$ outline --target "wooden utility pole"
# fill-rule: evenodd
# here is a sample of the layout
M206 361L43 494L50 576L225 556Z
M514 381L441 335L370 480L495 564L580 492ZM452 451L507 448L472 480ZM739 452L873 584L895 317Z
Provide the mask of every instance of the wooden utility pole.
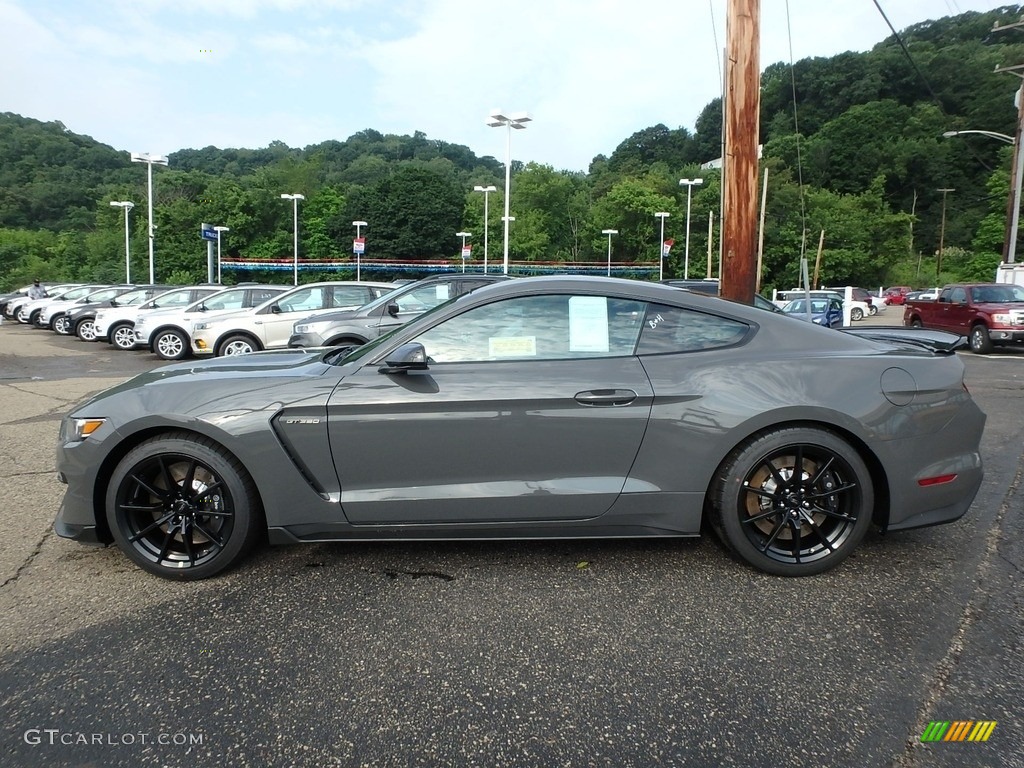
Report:
M723 219L721 229L723 257L720 269L723 297L752 304L756 283L757 208L760 74L759 64L760 0L729 0L727 11L727 35L725 117L725 151L723 155Z

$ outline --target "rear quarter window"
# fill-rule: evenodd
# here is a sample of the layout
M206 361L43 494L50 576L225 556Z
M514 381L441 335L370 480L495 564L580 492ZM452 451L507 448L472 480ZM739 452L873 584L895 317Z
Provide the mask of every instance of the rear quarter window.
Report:
M736 320L715 315L681 308L655 304L649 306L636 351L641 355L696 351L727 347L738 343L745 338L750 329L748 325Z

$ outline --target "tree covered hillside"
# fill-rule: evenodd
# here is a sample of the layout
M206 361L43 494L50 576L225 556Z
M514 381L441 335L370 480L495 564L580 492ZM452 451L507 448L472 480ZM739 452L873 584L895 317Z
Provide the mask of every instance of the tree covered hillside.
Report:
M1012 147L978 133L944 138L949 130L980 130L1015 134L1017 77L994 69L1024 63L1024 45L1015 31L993 32L993 24L1014 24L1022 15L1022 6L1009 5L989 13L969 13L915 25L865 51L770 65L763 71L761 118L762 167L768 174L763 286L788 288L797 283L800 254L813 258L824 229L822 284L932 284L954 278L990 279L1003 247ZM342 259L350 255L354 220L366 220L367 258L408 260L457 259L460 229L474 232L474 257L482 255L484 197L472 187L495 185L489 200L490 258L499 257L505 169L496 159L418 132L410 136L385 135L369 128L350 137L296 149L278 141L263 149L181 149L154 173L158 280L175 282L206 279L205 246L197 236L202 221L225 226L224 255L248 258L285 258L292 254L292 208L280 193L300 193L300 259ZM608 242L601 229L618 229L612 244L614 261L653 264L658 259L659 211L669 212L664 234L677 242L666 270L681 276L687 192L678 179L701 177L704 185L692 189L690 276L703 276L707 265L709 216L713 224L712 253L717 255L721 172L699 166L721 155L722 103L716 98L695 118L695 131L655 124L626 138L609 157L595 156L587 173L572 173L537 164L513 162L511 259L517 263L604 261ZM118 280L123 278L124 214L109 201L130 199L136 206L130 215L133 274L146 273L146 169L129 161L129 154L67 130L64 125L0 113L0 280L9 287L37 276L46 279ZM303 280L350 274L303 271ZM943 244L942 274L937 274L939 242ZM228 281L262 276L226 273Z

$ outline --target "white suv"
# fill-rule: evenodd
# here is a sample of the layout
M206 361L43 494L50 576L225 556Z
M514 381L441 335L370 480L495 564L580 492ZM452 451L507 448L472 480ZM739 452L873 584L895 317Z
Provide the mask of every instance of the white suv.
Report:
M348 308L357 308L394 289L394 284L360 281L331 281L298 286L250 310L234 312L208 321L204 320L194 324L192 334L192 352L198 356L242 354L267 349L286 347L296 320L321 313Z
M140 315L159 309L183 307L201 298L221 290L221 286L191 286L169 290L139 305L121 306L101 309L97 312L94 323L95 340L107 341L121 350L132 350L136 345L134 326Z
M191 351L190 339L194 323L201 320L206 321L235 310L255 307L288 289L287 285L235 285L180 308L159 310L140 315L134 327L136 345L148 346L157 356L165 360L177 360L188 356Z

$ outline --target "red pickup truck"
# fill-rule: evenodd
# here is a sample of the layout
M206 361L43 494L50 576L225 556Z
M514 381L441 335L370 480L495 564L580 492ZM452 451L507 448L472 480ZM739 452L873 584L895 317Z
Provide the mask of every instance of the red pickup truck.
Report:
M904 325L939 329L968 336L970 349L976 353L989 353L994 346L1024 343L1024 288L1013 284L978 283L974 284L954 284L945 286L935 300L910 300L904 306Z

